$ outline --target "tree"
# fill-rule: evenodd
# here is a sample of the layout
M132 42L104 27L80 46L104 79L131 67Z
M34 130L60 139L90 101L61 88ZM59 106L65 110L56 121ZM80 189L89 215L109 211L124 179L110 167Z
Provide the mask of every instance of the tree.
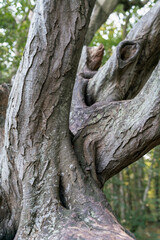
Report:
M2 85L0 95L4 102L0 109L1 117L1 137L0 153L1 157L0 218L0 239L91 239L133 239L132 234L126 231L117 221L101 189L106 180L110 178L135 161L160 142L160 128L159 78L160 66L155 69L158 63L160 51L158 44L160 40L160 1L141 20L128 35L126 39L119 44L116 50L106 64L96 72L100 64L103 53L103 45L95 49L84 48L79 64L79 61L91 13L95 3L95 0L73 1L64 1L38 0L32 20L25 50L10 93L6 117L4 119L8 93L6 85ZM72 92L73 91L72 107L70 111ZM77 81L73 89L75 77Z

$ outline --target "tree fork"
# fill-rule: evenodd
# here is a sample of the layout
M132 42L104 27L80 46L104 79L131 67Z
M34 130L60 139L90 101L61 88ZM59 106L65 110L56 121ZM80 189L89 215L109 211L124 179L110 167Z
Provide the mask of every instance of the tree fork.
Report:
M119 146L110 151L116 159L110 158L113 170L120 171L121 167L116 160L123 166L129 163L125 160L128 145L132 151L132 136L137 137L145 136L150 146L159 142L159 131L157 127L159 123L158 78L155 81L155 87L148 91L153 84L153 77L146 87L145 100L156 88L156 92L150 106L147 101L147 110L144 103L139 112L132 108L134 104L142 101L141 91L134 100L110 102L102 97L103 101L97 102L101 86L97 85L99 89L95 94L90 93L94 104L90 106L86 105L85 90L85 84L91 85L99 73L95 74L102 56L103 49L102 45L99 52L89 56L98 56L98 61L92 69L82 70L82 74L76 78L83 81L79 95L81 102L81 109L91 110L89 114L79 126L74 128L73 132L75 136L72 142L69 130L69 115L73 85L77 70L80 55L91 12L95 1L73 1L69 3L64 1L39 0L33 17L23 58L15 78L11 92L6 118L5 129L5 138L1 163L1 182L2 204L6 204L4 213L0 208L2 219L0 227L6 226L0 239L8 238L13 239L13 232L16 233L15 240L50 239L62 239L66 240L82 238L86 240L105 239L121 239L126 240L133 239L117 221L111 211L108 203L99 185L104 183L105 178L113 174L112 170L106 171L108 164L106 157L108 149L115 140L114 136L120 136L119 131L123 125L127 109L131 112L124 130L124 141L120 143L121 138L117 141ZM139 53L139 44L129 44L129 59L125 53L126 45L122 43L122 60L135 67L132 60L137 60ZM146 151L146 146L142 142L142 147L138 145L140 153ZM110 143L104 141L102 146L102 140L107 140L108 135L113 136ZM117 114L119 127L115 128L116 132L107 130L114 130ZM119 152L122 148L125 153L121 160ZM154 137L147 132L149 128L153 130ZM140 117L143 112L146 118L142 122ZM155 9L159 10L159 2L153 11L159 16ZM130 151L131 156L139 156L134 152ZM155 30L158 25L152 14L155 25ZM127 65L120 64L125 70ZM7 219L10 228L5 224ZM156 42L159 35L155 34ZM135 119L130 118L136 113ZM100 129L101 136L97 134ZM152 123L156 128L152 129ZM155 74L159 72L158 67ZM90 76L94 78L89 80ZM137 119L141 121L136 123Z
M150 76L159 59L160 49L154 46L160 41L159 23L160 25L160 2L158 2L135 26L124 41L120 43L111 57L105 65L87 82L82 79L77 78L73 94L71 117L71 129L75 135L74 142L80 162L86 168L92 165L92 173L98 173L98 178L102 184L108 179L133 162L142 156L148 151L159 143L159 133L158 124L159 120L158 89L159 81L157 77L159 73L159 66L151 78ZM81 92L79 81L85 83L87 91L87 97L82 96L79 102L83 102L82 106L75 105L75 96L78 96L78 88ZM144 105L150 98L153 105ZM126 140L123 139L126 138L129 144L123 144ZM144 64L146 61L146 67L142 67ZM148 82L142 90L142 88L148 80ZM88 101L91 106L87 106ZM137 127L139 134L135 129ZM155 97L151 97L153 94Z

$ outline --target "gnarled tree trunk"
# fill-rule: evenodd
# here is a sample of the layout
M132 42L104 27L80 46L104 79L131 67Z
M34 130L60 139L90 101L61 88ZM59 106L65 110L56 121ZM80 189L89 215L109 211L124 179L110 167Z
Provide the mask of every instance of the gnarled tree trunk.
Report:
M14 81L9 98L9 103L5 123L5 137L0 139L1 171L0 200L0 239L28 240L35 239L63 239L67 240L76 239L109 239L131 239L135 238L119 224L113 214L101 188L106 180L133 162L160 142L160 119L159 80L160 66L158 66L151 77L150 76L159 59L160 50L157 46L160 41L160 2L150 11L150 15L143 18L124 41L117 48L115 52L106 65L97 72L103 53L103 45L94 50L86 48L77 72L79 60L90 17L95 1L87 0L64 1L38 0L34 15L32 20L24 55ZM76 81L73 94L71 114L70 109L73 86L75 77ZM69 113L70 115L70 131L69 128Z

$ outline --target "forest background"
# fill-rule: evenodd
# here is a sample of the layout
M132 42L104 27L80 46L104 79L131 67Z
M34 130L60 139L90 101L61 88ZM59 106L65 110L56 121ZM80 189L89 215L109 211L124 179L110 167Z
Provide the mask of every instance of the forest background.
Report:
M116 211L115 213L121 223L133 232L138 240L156 240L160 239L160 146L153 149L141 159L125 169L117 175L110 179L104 186L104 191L108 200ZM1 0L0 7L0 83L6 83L11 86L11 80L16 72L21 59L27 38L27 35L31 19L35 4L34 0ZM157 1L150 0L142 9L141 7L134 5L125 10L123 4L120 4L109 17L106 23L102 25L95 35L89 46L96 46L101 43L104 45L105 51L102 65L111 56L114 48L121 41L125 38L127 34L140 17L146 13L154 4Z

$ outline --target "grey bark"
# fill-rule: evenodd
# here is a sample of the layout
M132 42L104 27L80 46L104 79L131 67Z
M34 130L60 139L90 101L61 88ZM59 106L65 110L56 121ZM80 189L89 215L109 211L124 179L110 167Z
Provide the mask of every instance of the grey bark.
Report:
M92 171L97 171L98 177L102 184L109 178L139 158L153 147L158 144L160 140L159 133L159 66L155 71L151 77L150 76L159 59L160 49L156 47L160 39L159 25L160 23L160 2L158 1L154 8L147 14L140 21L129 34L126 40L119 44L112 56L104 66L96 73L92 79L88 81L87 91L88 97L87 101L91 106L86 105L79 111L84 118L78 126L74 144L78 150L77 156L83 151L83 156L80 157L80 161L86 166L87 164L91 165L96 154L94 166L97 168Z
M110 238L112 234L117 238L130 239L121 226L107 208L104 214L103 207L109 207L103 194L92 179L89 176L85 175L80 167L70 141L69 127L69 111L74 80L83 43L94 1L81 1L67 2L62 1L38 0L36 8L32 20L24 55L14 81L9 100L9 104L6 117L5 130L5 138L3 150L1 153L1 217L0 226L1 232L0 239L62 239L76 239L80 236L84 239Z
M159 28L158 27L160 23L160 6L159 0L155 7L144 16L134 27L130 32L124 41L122 41L116 49L111 57L107 62L88 84L87 92L90 99L92 96L91 103L98 101L116 101L126 99L130 99L136 96L137 94L144 85L148 79L158 62L159 58L159 49L157 46L160 40Z
M5 124L5 138L1 145L0 160L1 169L0 196L0 239L30 240L35 239L63 239L68 240L81 238L86 240L105 239L118 239L128 240L133 238L116 220L105 197L100 188L106 180L137 159L153 146L159 143L160 136L159 123L160 117L159 90L159 79L160 67L158 67L143 89L139 91L147 80L143 73L137 81L136 90L131 91L130 87L135 85L135 72L141 68L136 65L140 53L144 48L146 64L153 67L144 73L150 75L158 60L159 51L155 46L159 40L159 31L158 27L160 3L150 12L155 15L148 20L148 26L149 30L141 31L140 36L145 39L142 45L138 42L128 41L122 42L118 48L117 57L108 60L114 64L111 72L116 72L115 67L118 58L122 87L125 93L121 95L117 90L117 83L112 74L109 78L109 90L101 75L108 77L105 66L104 73L96 73L102 56L103 46L94 54L92 50L87 52L85 64L79 68L80 74L76 76L78 64L92 9L95 1L62 1L38 0L34 15L32 20L24 55L14 81L10 95ZM81 102L79 109L74 109L75 104L71 110L70 127L79 119L79 111L83 120L73 133L75 134L73 140L69 130L69 116L73 86L75 77L79 81L77 90L78 98ZM99 75L99 82L103 82L109 97L102 93L99 83L96 87L93 83ZM112 98L111 84L116 91L114 102ZM128 83L128 71L130 71L133 79ZM130 33L133 36L139 33L134 31ZM85 100L92 105L87 107ZM150 43L152 39L154 46ZM154 52L155 56L151 57Z

